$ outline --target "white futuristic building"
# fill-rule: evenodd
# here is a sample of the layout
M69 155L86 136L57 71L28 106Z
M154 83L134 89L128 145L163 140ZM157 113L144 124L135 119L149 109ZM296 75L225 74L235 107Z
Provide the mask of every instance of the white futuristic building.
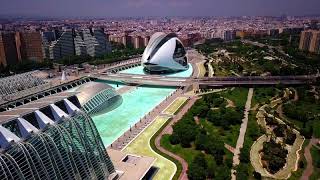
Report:
M121 96L117 93L115 89L105 83L99 82L88 82L80 87L75 91L80 92L76 95L84 111L91 116L96 115L103 114L117 108L119 106L120 106L123 100Z
M160 32L156 32L158 33L153 34L143 54L142 59L142 65L145 71L152 73L157 73L174 72L186 70L188 69L188 65L187 61L186 52L182 43L177 37L177 35L173 33L167 34Z

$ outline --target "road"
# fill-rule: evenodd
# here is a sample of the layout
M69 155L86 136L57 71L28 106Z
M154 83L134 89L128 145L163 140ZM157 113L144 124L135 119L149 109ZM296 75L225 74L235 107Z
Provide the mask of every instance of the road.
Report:
M184 86L188 86L196 83L200 85L211 86L226 86L249 85L274 85L281 84L294 85L312 83L316 82L318 76L314 75L290 76L249 76L239 77L235 76L223 77L208 77L198 78L190 77L192 78L174 77L170 77L159 75L138 75L118 73L118 74L103 73L101 74L97 74L93 77L100 79L119 82L123 83L136 84L156 85L161 86L171 86L175 87Z
M177 155L167 150L161 146L161 139L164 134L172 134L172 125L181 119L184 114L189 110L196 101L197 99L197 97L192 97L183 108L179 111L177 115L175 115L173 119L170 122L156 138L155 140L155 144L157 148L157 149L166 154L179 161L182 165L182 172L180 173L179 180L187 180L188 178L187 176L188 164L184 159Z
M249 112L251 107L251 103L253 95L253 88L250 88L248 92L247 100L245 106L244 114L244 118L242 119L242 123L240 127L240 130L234 153L233 160L233 167L234 167L240 164L239 156L240 154L240 150L243 146L245 135L247 129L248 119ZM235 171L236 173L236 170L232 169L231 172L232 180L235 180L236 178L234 174Z
M313 138L309 140L311 141L309 143L306 147L304 151L304 155L306 159L307 163L307 167L306 168L303 172L302 176L301 176L300 180L309 180L309 178L312 174L314 169L312 156L310 152L311 149L314 145L316 148L316 145L319 141L320 140L313 137Z

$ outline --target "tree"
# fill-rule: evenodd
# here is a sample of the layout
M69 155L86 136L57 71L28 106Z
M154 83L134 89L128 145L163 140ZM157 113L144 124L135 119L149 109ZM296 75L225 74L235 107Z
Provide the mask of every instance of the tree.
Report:
M224 180L231 179L231 176L230 171L227 171L225 170L229 168L224 166L219 166L216 171L218 173L216 174L214 179L217 180Z
M210 109L208 105L203 99L198 99L200 100L197 100L190 110L190 112L194 115L201 117L204 117L202 118L206 117L207 114Z
M247 129L248 133L249 136L254 140L258 138L260 136L261 132L259 125L255 122L257 121L249 121L248 127L251 127Z
M239 116L238 112L236 112L236 111L229 108L227 108L227 110L225 114L223 115L222 119L224 119L224 121L228 121L229 123L233 125L238 124L240 124L242 122L242 118L243 117Z
M201 153L197 155L196 155L189 167L187 174L188 174L188 178L191 180L205 180L207 176L207 163L205 158L203 154Z
M199 130L198 126L195 123L192 116L191 118L189 114L188 116L184 116L180 121L173 125L173 129L172 140L170 137L170 141L171 143L175 143L179 142L182 146L183 147L190 147L190 143L194 141Z
M277 172L285 165L288 152L282 145L277 143L273 140L269 141L271 142L264 142L263 144L263 148L262 153L263 151L262 160L265 160L267 163L267 168L269 172L273 174Z
M248 170L248 166L249 165L245 164L242 163L238 165L236 169L237 169L237 173L236 175L237 179L250 179L248 178L249 176Z
M175 145L180 143L179 136L178 137L177 133L173 133L169 138L171 144L174 145Z
M261 174L258 172L254 171L253 174L254 178L258 180L261 180L262 178Z
M209 137L209 141L206 144L206 152L207 152L212 155L213 155L218 166L219 165L223 164L223 155L225 154L224 147L224 142L220 139L216 138L216 137L212 135Z
M207 177L210 179L214 179L216 172L217 167L214 157L211 155L207 155L206 162L207 160Z
M307 128L309 127L304 127L306 128L302 128L301 131L300 131L303 136L307 139L311 139L313 134L313 130L312 127Z
M222 122L221 115L221 114L219 110L210 110L209 112L208 110L207 117L208 121L212 122L213 124L217 126L221 126L221 120Z
M206 134L200 133L196 136L195 145L197 150L205 150L207 146L207 144L209 140L208 141L208 136Z
M249 163L250 161L250 148L249 146L245 146L241 149L240 158L240 162L243 163Z
M293 145L295 141L296 137L296 134L294 133L293 132L290 128L290 130L287 129L286 134L285 143L291 145Z
M284 137L286 133L287 129L287 126L284 124L278 124L280 125L276 125L278 126L273 130L274 134L278 137Z

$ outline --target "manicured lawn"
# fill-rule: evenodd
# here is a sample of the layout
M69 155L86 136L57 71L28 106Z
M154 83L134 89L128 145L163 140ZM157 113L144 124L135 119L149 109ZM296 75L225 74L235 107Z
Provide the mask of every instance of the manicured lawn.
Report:
M215 76L228 76L232 74L228 71L230 70L227 70L214 63L212 63L212 65Z
M319 132L320 124L320 120L318 116L320 113L320 108L319 103L320 101L316 99L314 94L310 92L312 88L308 87L301 86L301 87L294 88L297 90L298 94L298 101L285 103L283 106L283 112L287 119L295 125L301 130L303 130L312 133L313 136L319 138L320 136L320 130Z
M176 170L176 168L175 164L153 151L150 146L150 140L154 133L156 133L161 127L168 119L169 118L161 117L157 117L151 125L146 129L132 142L123 150L124 152L129 153L146 156L153 157L157 159L154 165L155 166L159 168L159 170L153 179L158 180L168 179L173 176Z
M314 131L313 132L314 137L319 138L320 138L320 121L319 120L317 121L315 120L312 122Z
M195 163L200 154L205 154L206 163L211 164L211 169L214 174L216 179L222 179L230 176L230 172L232 165L232 160L233 154L223 147L225 143L235 147L239 135L240 123L233 117L243 117L243 112L241 110L231 108L232 110L228 108L226 110L229 113L227 117L227 114L224 110L222 114L225 121L232 120L234 124L229 124L226 128L224 123L220 123L222 118L218 119L221 116L210 115L210 122L205 119L209 118L206 114L200 116L201 110L205 111L207 106L203 104L207 103L210 107L206 110L211 112L211 108L214 107L211 97L205 94L202 101L199 100L199 104L193 106L189 112L189 116L182 118L174 127L174 134L179 137L180 142L171 144L173 135L164 135L161 139L161 146L185 159L190 167L194 167ZM248 89L244 88L233 88L221 93L217 97L221 96L231 100L238 108L244 108L248 93ZM195 139L187 145L183 147L181 142L188 132L193 133L196 135ZM206 133L203 138L207 138L208 143L201 142L205 147L198 146L196 150L195 142L199 142L200 130ZM190 131L181 134L184 128L190 128ZM193 118L195 116L201 118L196 123ZM175 106L179 106L180 103L177 101ZM194 177L192 173L187 176ZM191 132L192 129L199 130ZM230 111L234 112L235 115L230 113ZM213 122L216 117L217 122ZM204 173L208 173L206 168ZM194 172L190 170L189 172Z
M165 114L172 115L176 114L176 111L177 113L179 109L184 105L188 98L186 97L179 97L173 101L163 112Z
M311 150L311 154L313 159L313 163L314 169L313 173L310 178L310 180L319 180L320 176L320 149L319 151L316 147L312 147Z
M272 87L266 87L262 88L255 88L254 91L254 95L252 101L252 107L256 105L257 104L263 104L273 97L279 94L279 92L276 88Z
M161 146L170 151L180 156L187 161L188 164L191 164L192 161L195 156L201 152L195 149L191 147L192 148L182 148L180 144L176 145L171 145L170 141L169 139L170 135L164 135L161 139Z
M204 76L206 72L206 70L204 66L204 63L197 63L197 64L199 71L199 77L204 77Z
M237 107L242 107L244 108L246 101L248 93L248 88L234 88L232 91L232 89L222 92L221 95L222 96L233 101Z
M208 132L210 132L214 134L218 137L222 139L224 143L228 144L234 147L236 146L236 142L238 138L239 133L240 125L231 125L229 130L225 130L221 127L213 125L211 122L205 120L201 120L200 123L206 130Z

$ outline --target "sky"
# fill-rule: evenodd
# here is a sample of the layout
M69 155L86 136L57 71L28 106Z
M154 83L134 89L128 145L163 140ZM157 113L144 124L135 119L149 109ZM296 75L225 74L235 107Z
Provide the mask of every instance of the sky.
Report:
M171 16L280 16L284 14L292 16L313 15L317 15L320 14L320 0L0 0L0 15L21 15L47 17L125 17L158 16L162 17Z

